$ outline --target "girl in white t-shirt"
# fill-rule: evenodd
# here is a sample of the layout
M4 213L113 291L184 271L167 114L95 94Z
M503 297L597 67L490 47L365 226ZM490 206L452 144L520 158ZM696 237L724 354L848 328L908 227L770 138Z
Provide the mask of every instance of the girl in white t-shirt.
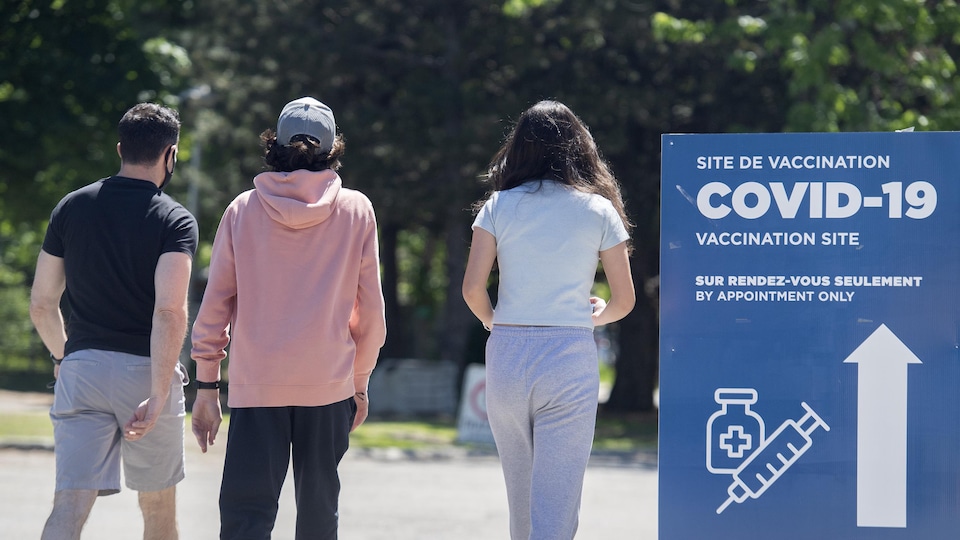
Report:
M567 106L555 101L541 101L524 112L489 166L490 195L478 205L471 248L463 283L463 297L474 314L492 332L486 346L486 397L488 418L497 444L507 488L512 540L574 538L577 527L583 479L594 436L599 381L593 328L622 319L634 307L635 295L629 260L629 227L617 180L603 160L587 127ZM590 296L599 260L612 293L609 302ZM486 288L495 261L500 269L496 311Z

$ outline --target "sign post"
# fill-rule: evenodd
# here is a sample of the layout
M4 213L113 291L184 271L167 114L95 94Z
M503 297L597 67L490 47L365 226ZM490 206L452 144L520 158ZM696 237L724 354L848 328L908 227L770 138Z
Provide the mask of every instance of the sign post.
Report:
M907 133L664 135L662 142L660 445L660 540L713 539L954 539L960 530L960 195L960 133Z

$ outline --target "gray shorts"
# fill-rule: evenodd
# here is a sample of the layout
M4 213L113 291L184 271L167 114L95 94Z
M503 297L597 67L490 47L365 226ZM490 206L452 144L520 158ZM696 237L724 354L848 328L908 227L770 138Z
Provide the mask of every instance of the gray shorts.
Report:
M174 485L184 478L184 433L185 401L183 387L188 380L185 370L179 362L172 378L168 402L154 429L139 441L129 442L122 438L122 428L140 403L149 397L151 390L151 358L118 352L89 349L75 352L67 356L61 364L50 415L54 428L56 467L56 490L97 490L101 496L120 492L120 471L121 455L126 486L137 491L159 491Z

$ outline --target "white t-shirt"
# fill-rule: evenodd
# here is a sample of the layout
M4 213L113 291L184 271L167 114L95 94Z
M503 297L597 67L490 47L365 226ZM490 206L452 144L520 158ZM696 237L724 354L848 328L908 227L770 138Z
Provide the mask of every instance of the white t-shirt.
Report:
M596 274L600 253L625 241L630 237L611 202L600 195L585 193L555 181L545 180L526 183L513 189L493 193L477 215L473 225L489 232L496 238L499 270L499 288L493 323L497 324L593 327L589 298Z

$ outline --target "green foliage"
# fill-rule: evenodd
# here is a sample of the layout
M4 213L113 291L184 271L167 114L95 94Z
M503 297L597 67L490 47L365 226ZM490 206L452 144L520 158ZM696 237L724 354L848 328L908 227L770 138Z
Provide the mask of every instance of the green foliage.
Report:
M35 222L47 216L55 203L67 192L113 172L119 163L115 151L117 122L124 111L138 101L159 99L182 79L184 68L173 47L165 47L160 37L146 45L135 23L163 24L163 17L141 18L145 14L157 15L156 6L165 2L136 2L132 0L95 0L73 1L9 0L0 6L0 116L6 129L0 130L0 215L20 221Z
M666 13L660 12L654 15L652 21L652 25L653 34L656 39L668 42L677 43L699 44L705 41L706 37L711 31L711 23L704 21L693 21L685 20L673 17Z
M398 240L398 256L401 275L401 280L398 284L398 290L402 304L421 306L427 309L438 309L442 304L442 292L446 285L447 277L443 270L443 244L425 228L411 228L400 232Z
M49 365L42 344L32 325L29 315L30 291L27 276L31 274L42 239L41 232L27 224L15 224L8 220L2 220L0 224L0 371L27 372L49 370Z
M773 71L787 83L784 99L786 114L782 131L856 131L889 130L916 125L919 129L940 130L957 129L958 112L955 55L960 20L955 2L929 3L906 0L886 2L864 2L857 0L801 4L788 0L776 0L741 6L728 2L729 11L715 18L687 19L658 13L655 19L658 39L671 43L701 43L705 47L732 51L727 65L752 75L758 70ZM738 25L714 24L735 19ZM700 40L696 29L704 29L704 39Z
M448 277L444 267L445 247L442 240L425 227L410 227L399 232L396 253L399 271L396 286L406 337L406 356L418 358L435 358L439 355L435 334L443 328L437 328L443 308Z
M25 286L23 274L19 273L0 263L0 347L4 354L0 358L0 365L4 364L22 369L33 367L30 357L43 358L38 353L38 339L29 318L29 289Z
M513 17L519 17L527 14L530 10L535 9L552 2L556 2L559 0L506 0L503 5L503 13L508 16Z
M178 106L184 123L179 168L169 193L197 211L204 245L196 264L202 269L222 210L263 168L258 135L274 125L279 108L290 99L311 94L331 105L348 146L341 172L346 186L363 190L374 202L382 230L388 230L394 277L384 285L397 308L391 317L390 340L405 340L392 351L471 359L481 350L465 336L475 326L457 292L469 240L470 206L486 189L478 180L514 118L537 99L556 98L568 104L584 119L623 185L629 212L636 223L634 273L638 288L659 274L659 149L661 133L891 130L912 125L925 130L954 130L960 126L956 57L960 49L960 12L954 0L827 1L603 0L347 0L335 3L288 0L283 2L131 0L10 0L0 5L0 138L0 245L7 280L3 328L19 328L39 239L51 208L66 192L112 172L117 165L115 126L122 111L139 100L156 99ZM656 298L641 298L633 314L621 323L620 338L643 335L632 343L656 342ZM625 359L654 369L616 371L655 377L656 346L620 348ZM208 97L183 88L211 88Z
M137 2L116 0L63 1L13 0L0 4L0 118L5 129L0 130L0 371L49 370L49 363L29 318L29 284L48 215L58 200L69 191L111 173L120 161L116 158L116 123L124 110L138 101L158 97L162 83L153 70L163 66L162 47L156 47L150 63L128 16L137 14ZM149 3L139 5L141 10L150 8Z

